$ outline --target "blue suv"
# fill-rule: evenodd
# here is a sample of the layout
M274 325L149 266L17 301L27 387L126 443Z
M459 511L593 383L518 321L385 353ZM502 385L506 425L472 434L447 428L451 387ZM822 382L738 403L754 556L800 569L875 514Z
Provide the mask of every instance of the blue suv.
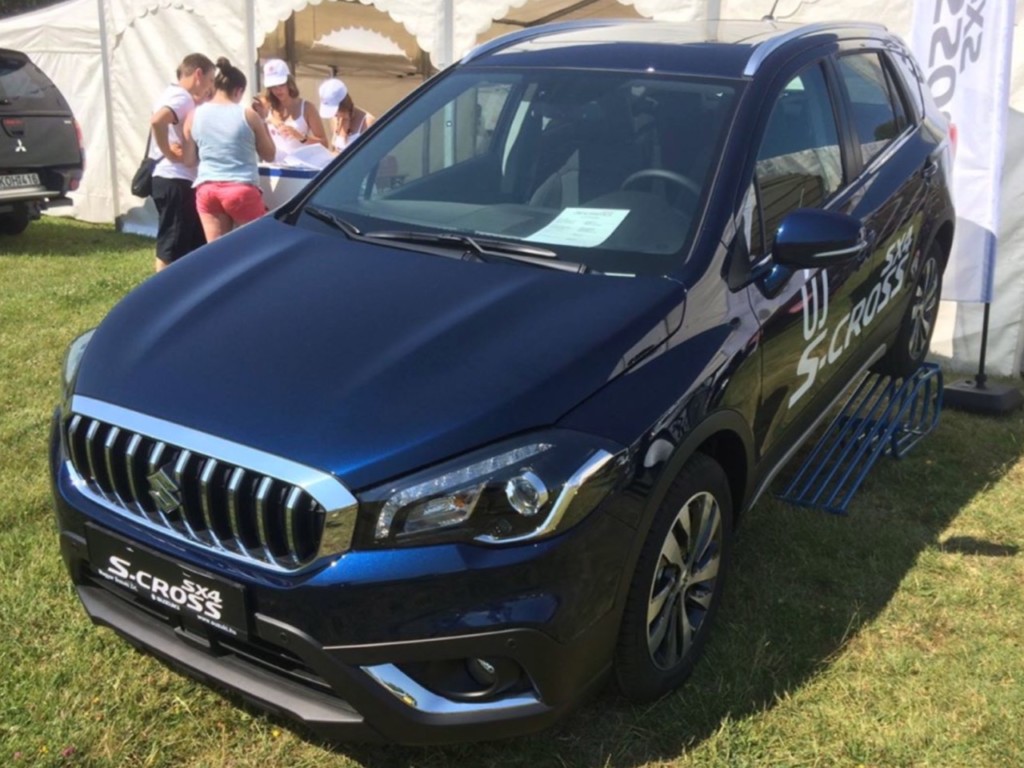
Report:
M927 351L955 221L947 184L952 146L947 121L936 109L904 44L877 25L855 24L790 27L768 22L689 25L603 21L534 28L485 44L411 94L283 208L195 253L133 291L67 352L62 402L54 418L51 465L62 555L88 616L186 673L304 723L326 738L423 743L508 736L547 726L611 677L629 698L649 701L681 684L702 652L721 599L735 525L859 374L872 369L903 377L917 368Z

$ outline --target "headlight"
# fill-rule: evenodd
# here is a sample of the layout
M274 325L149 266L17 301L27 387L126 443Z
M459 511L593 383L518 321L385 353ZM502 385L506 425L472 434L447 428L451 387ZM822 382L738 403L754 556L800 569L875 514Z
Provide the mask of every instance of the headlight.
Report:
M624 450L616 443L569 431L557 430L492 447L360 496L360 506L365 510L363 544L370 546L418 545L455 541L474 541L493 545L537 538L566 529L590 512L612 488L622 462L615 460Z
M64 395L68 394L77 374L84 353L96 329L94 328L78 336L69 346L65 354L63 369L62 387Z

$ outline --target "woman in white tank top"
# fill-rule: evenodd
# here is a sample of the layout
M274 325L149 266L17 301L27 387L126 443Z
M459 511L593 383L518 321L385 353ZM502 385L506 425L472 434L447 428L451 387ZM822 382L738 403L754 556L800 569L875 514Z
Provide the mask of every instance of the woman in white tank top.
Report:
M286 63L278 58L266 62L263 69L265 90L262 97L268 108L267 124L277 149L275 161L281 163L286 155L307 143L318 143L329 147L322 123L317 117L313 105L300 98L298 88Z
M344 82L335 78L323 82L319 89L320 102L319 113L324 120L331 120L332 135L329 147L340 152L346 148L367 129L374 123L375 117L356 106Z

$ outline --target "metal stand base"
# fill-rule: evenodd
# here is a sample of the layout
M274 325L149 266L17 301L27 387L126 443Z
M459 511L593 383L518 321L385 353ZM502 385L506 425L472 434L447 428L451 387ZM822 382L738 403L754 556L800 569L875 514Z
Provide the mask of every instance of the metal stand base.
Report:
M968 379L945 386L944 391L944 404L951 408L967 412L994 415L1004 414L1017 409L1024 403L1024 396L1019 389L1008 385L990 384L986 382L979 384L976 379Z
M837 514L844 514L853 496L878 458L885 453L899 459L937 425L943 402L942 373L936 364L926 364L903 380L875 374L865 377L839 414L828 427L779 498L791 504L816 508Z

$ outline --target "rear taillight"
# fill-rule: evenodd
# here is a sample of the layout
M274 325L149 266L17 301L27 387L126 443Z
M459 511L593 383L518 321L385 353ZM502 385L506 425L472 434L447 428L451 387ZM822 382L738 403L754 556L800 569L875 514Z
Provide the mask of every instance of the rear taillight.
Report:
M0 120L5 131L12 137L19 137L24 135L24 120L21 118L16 118L11 117Z
M952 154L955 159L958 142L958 130L954 122L949 123L948 135L950 142Z
M85 173L85 140L82 135L82 127L76 119L75 124L75 135L78 139L78 151L82 158L82 172L72 175L69 187L71 191L75 191L82 179L82 174Z

